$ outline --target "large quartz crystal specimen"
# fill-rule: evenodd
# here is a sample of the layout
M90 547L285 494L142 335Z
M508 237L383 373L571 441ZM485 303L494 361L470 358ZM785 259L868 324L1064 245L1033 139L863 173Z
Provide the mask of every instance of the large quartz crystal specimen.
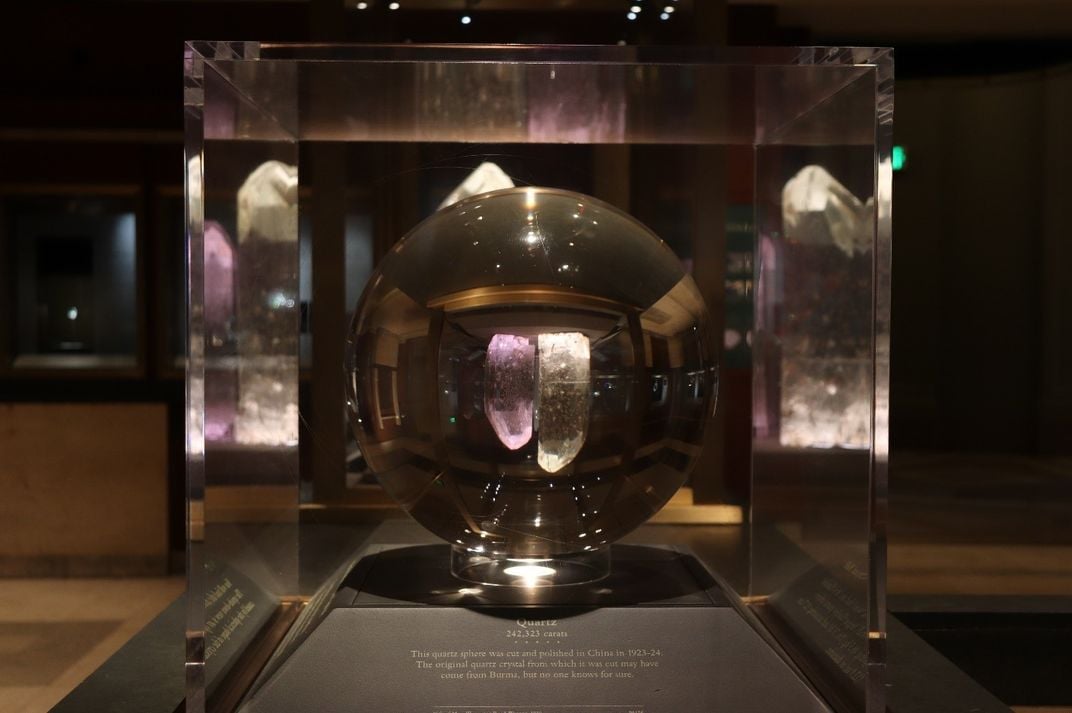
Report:
M511 450L516 450L527 444L532 438L535 365L535 348L527 338L513 335L495 334L489 344L485 372L484 406L486 415L501 443Z
M834 245L847 256L869 249L874 217L874 200L870 196L865 202L859 199L821 165L807 165L785 184L782 194L783 227L786 234L799 242L812 245Z
M874 216L874 199L861 200L822 166L807 165L785 184L782 195L784 242L780 258L784 265L778 300L794 305L780 329L781 369L781 413L779 443L788 447L864 449L869 448L872 389L870 340L871 306L868 301L830 298L830 294L860 294L871 279L871 252Z
M441 203L439 207L444 208L473 195L514 187L514 183L497 164L490 162L483 162L467 176L465 180L456 187Z
M539 389L538 412L538 443L537 462L542 469L550 473L557 472L574 460L585 441L589 413L590 369L589 340L584 334L572 332L543 334L538 336L539 358L538 379Z
M236 273L237 301L238 353L244 356L238 363L238 410L233 439L240 444L262 446L289 446L298 443L298 377L297 373L298 333L295 327L299 318L298 279L291 254L298 250L298 170L296 166L273 160L261 164L247 178L237 193L238 264L243 266Z

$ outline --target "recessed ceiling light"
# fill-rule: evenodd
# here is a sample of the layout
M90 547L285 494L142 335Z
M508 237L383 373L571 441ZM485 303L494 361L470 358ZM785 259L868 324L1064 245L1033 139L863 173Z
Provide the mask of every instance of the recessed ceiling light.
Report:
M627 19L631 21L635 20L637 19L637 15L633 12L629 12L628 14L627 12Z
M466 25L467 25L471 24L472 20L471 16L467 15L463 15L460 19L461 24Z
M400 3L396 2L391 2L388 6L389 11L390 10L398 10L400 7Z

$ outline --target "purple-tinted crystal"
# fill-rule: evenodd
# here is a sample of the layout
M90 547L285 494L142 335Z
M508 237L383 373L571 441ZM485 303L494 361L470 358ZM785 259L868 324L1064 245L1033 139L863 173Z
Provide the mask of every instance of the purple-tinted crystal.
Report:
M518 450L532 439L535 354L535 345L530 344L528 338L505 334L495 334L489 343L485 370L485 387L484 398L485 412L499 440L509 449Z

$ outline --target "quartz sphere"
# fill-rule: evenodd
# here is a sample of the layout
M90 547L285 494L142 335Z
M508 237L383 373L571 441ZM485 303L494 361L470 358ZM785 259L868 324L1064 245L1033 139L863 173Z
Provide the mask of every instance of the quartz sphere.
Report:
M437 211L403 238L381 262L360 300L351 328L347 358L350 419L365 459L388 493L423 526L465 552L494 559L531 560L595 551L626 534L658 511L683 484L700 451L717 386L717 364L703 299L676 255L649 229L622 211L587 195L547 188L513 188L474 196Z

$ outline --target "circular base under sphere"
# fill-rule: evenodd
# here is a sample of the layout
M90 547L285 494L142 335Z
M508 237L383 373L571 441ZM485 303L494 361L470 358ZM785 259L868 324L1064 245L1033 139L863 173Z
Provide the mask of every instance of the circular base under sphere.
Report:
M560 554L544 558L515 558L503 555L486 555L455 543L451 553L451 571L454 576L467 581L492 586L521 586L529 588L590 583L602 579L610 572L610 548L605 547L574 553Z
M641 223L613 207L589 196L554 189L515 188L474 196L443 209L417 226L387 255L372 278L354 316L347 357L350 416L363 455L387 491L422 525L454 545L456 560L467 552L473 562L494 561L493 573L511 567L505 560L562 560L597 551L631 531L662 507L683 483L701 449L704 426L714 404L718 370L702 296L674 253Z

